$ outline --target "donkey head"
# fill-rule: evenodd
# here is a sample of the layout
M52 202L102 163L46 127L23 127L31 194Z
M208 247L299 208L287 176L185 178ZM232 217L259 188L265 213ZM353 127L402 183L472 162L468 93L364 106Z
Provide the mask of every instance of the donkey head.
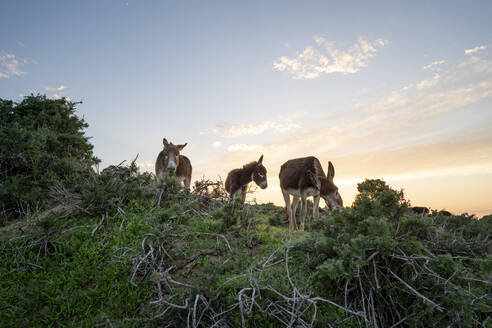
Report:
M266 168L262 165L263 155L261 155L254 168L252 173L252 177L254 181L259 187L263 189L267 188L267 172Z
M187 143L180 145L175 145L172 143L168 143L168 142L165 137L164 139L163 137L163 146L164 144L163 155L164 155L163 162L164 166L168 171L173 172L176 170L179 164L180 155L180 151L187 145Z
M321 180L321 187L320 194L321 196L332 211L336 207L343 207L343 201L338 191L338 187L333 183L333 179L335 174L334 165L329 161L327 177Z

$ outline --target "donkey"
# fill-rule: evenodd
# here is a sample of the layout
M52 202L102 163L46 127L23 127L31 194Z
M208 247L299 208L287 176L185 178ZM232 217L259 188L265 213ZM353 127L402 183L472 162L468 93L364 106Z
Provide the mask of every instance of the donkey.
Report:
M282 165L279 175L281 189L285 202L289 218L290 228L293 231L297 230L296 217L296 211L299 200L301 200L301 219L300 230L304 231L305 220L307 212L307 197L313 196L314 200L313 209L313 219L319 218L319 203L320 197L324 199L326 203L331 210L338 206L343 207L343 202L337 188L333 182L335 171L333 165L330 160L328 167L328 175L326 176L318 159L312 156L308 157L293 159L286 162ZM290 195L294 196L291 204L290 200Z
M248 164L246 164L240 169L235 169L229 172L226 179L225 184L225 189L230 195L231 201L240 191L242 198L242 203L244 204L246 197L246 193L248 185L253 180L259 187L263 189L267 188L267 172L266 168L262 164L263 156L262 154L258 161L254 161Z
M180 155L180 151L188 144L176 145L167 142L166 138L163 138L164 149L159 153L155 165L155 170L158 181L162 181L167 174L174 173L178 180L184 184L185 189L189 191L191 182L192 168L190 160L185 155Z

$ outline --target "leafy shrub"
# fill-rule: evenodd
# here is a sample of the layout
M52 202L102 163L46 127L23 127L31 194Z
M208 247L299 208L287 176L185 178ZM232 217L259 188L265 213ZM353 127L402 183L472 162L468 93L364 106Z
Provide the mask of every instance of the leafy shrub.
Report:
M213 217L221 222L221 233L226 231L237 223L239 218L240 219L243 217L245 213L243 204L239 198L235 198L234 200L230 201L226 201L220 206L215 209L212 213Z
M42 206L42 202L46 199L48 188L58 181L79 181L87 176L91 166L99 161L92 153L93 147L84 133L84 129L88 126L83 120L75 115L77 103L71 102L65 98L54 100L40 95L34 96L25 97L19 104L9 100L0 99L0 206L5 217L15 217L27 211L34 206Z
M142 201L150 202L154 200L155 196L159 194L152 175L148 173L139 174L136 167L127 167L119 165L120 166L112 166L108 169L103 170L100 175L91 171L88 178L74 185L63 182L59 182L51 188L49 192L50 198L50 203L54 206L64 205L68 212L80 212L92 216L99 216L106 213L113 214L118 208L122 208L127 205L130 201L138 202ZM163 192L164 196L168 194Z
M405 211L409 204L404 198L403 192L394 190L380 180L368 180L358 185L359 192L352 208L348 208L323 217L313 225L313 234L296 244L294 249L298 261L303 261L309 270L312 287L324 297L331 299L360 314L359 320L365 321L373 326L391 326L402 320L403 325L415 327L462 325L466 323L480 324L486 320L489 307L491 289L486 277L490 274L491 258L485 254L490 241L480 230L486 228L490 237L489 221L479 222L471 217L451 217L447 219L454 230L448 230L441 218L422 217ZM461 227L458 231L454 229L457 225Z

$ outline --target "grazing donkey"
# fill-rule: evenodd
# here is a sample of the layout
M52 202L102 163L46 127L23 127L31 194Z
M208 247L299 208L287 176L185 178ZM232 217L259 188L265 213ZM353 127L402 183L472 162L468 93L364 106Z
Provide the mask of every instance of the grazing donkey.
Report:
M188 144L176 145L167 142L166 138L163 138L164 149L159 153L155 165L155 171L158 181L162 181L167 174L171 173L175 173L176 178L181 182L183 182L185 189L189 191L191 182L192 168L190 161L186 156L180 155L180 151Z
M280 185L285 202L289 218L290 228L293 231L297 230L296 217L296 211L299 200L301 200L301 219L300 230L304 231L305 220L307 212L307 197L312 195L314 199L313 210L313 218L317 219L319 216L319 201L321 196L331 210L338 206L343 207L343 202L338 190L333 181L335 173L333 164L329 161L328 170L328 174L326 177L318 159L312 156L308 157L293 159L286 162L282 165L279 175ZM290 200L290 195L294 196L291 204Z
M235 169L229 172L226 179L225 184L226 191L230 194L231 201L237 193L241 192L242 199L242 203L244 203L246 198L246 193L248 185L253 180L259 187L263 189L267 188L267 172L266 168L262 164L263 156L262 154L257 162L255 161L245 165L240 169Z

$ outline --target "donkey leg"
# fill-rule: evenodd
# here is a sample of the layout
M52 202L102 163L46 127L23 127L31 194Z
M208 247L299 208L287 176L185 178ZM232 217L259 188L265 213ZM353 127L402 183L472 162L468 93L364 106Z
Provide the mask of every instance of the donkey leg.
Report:
M235 197L236 195L237 197L238 192L242 191L241 190L240 188L234 188L236 187L232 188L231 186L230 199L232 201L233 201Z
M291 204L292 208L292 214L295 218L296 216L296 212L300 199L300 197L298 196L293 196L292 205Z
M290 202L290 197L288 193L284 190L282 188L282 192L284 199L285 203L288 214L290 229L292 231L298 230L297 229L295 221L295 215L293 218L292 211L292 210Z
M156 181L158 184L163 182L164 178L164 173L162 170L158 172L156 177Z
M303 194L301 194L301 219L300 230L303 231L304 231L306 215L307 213L307 195Z
M241 190L242 194L242 202L243 204L245 203L247 192L248 186L247 184L243 186L242 186Z
M184 178L183 182L185 190L185 191L189 193L190 192L190 188L191 178L189 177L185 177L187 178Z
M319 206L320 196L318 195L319 196L314 196L313 209L313 219L318 219L319 217ZM311 222L310 220L309 223Z

